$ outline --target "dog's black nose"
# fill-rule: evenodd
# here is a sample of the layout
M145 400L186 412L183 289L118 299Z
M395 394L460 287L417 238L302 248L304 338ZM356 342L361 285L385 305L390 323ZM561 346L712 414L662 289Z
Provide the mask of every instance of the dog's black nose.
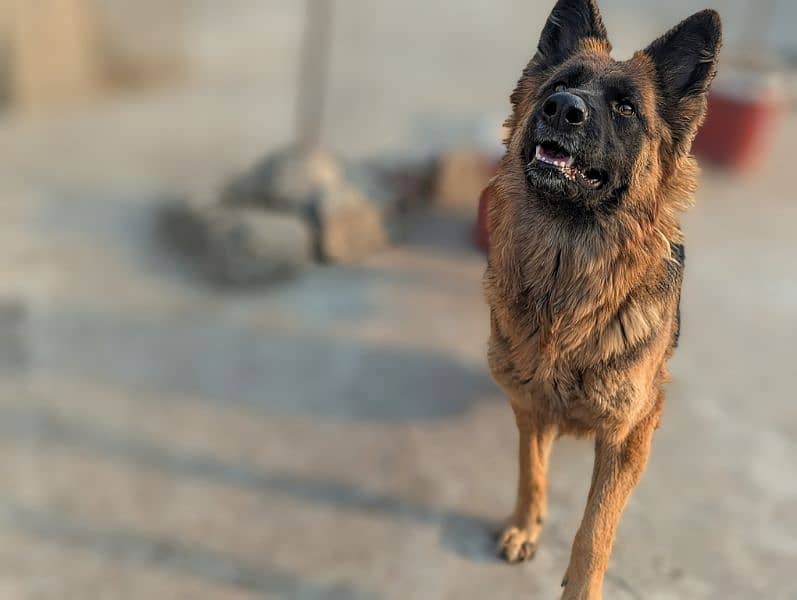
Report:
M567 92L556 92L547 98L543 105L542 113L543 117L549 124L558 129L570 127L576 127L584 124L588 117L588 109L586 104L582 98L577 95Z

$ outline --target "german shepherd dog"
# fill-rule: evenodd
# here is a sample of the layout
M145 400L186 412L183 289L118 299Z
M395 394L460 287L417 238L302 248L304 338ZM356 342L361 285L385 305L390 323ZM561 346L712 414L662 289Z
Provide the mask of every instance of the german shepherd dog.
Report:
M500 553L512 563L533 557L546 510L546 468L553 440L563 434L595 437L594 471L583 518L575 538L563 583L565 599L598 599L621 512L645 468L653 435L662 413L668 359L679 338L679 308L684 256L678 213L689 206L696 186L697 166L690 154L691 143L706 110L706 96L714 75L722 36L719 15L710 9L692 15L627 61L611 59L611 46L594 0L558 0L544 27L536 54L527 65L511 97L512 112L507 122L506 152L490 185L488 224L491 245L484 284L492 318L488 357L492 374L510 400L519 432L519 477L515 509L499 540Z

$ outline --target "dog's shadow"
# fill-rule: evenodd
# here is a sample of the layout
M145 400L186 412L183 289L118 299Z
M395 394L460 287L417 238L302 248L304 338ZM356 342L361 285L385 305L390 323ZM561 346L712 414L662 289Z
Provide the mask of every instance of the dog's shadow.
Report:
M259 481L249 480L257 487L266 491L343 511L385 516L396 520L431 526L439 526L441 546L463 558L479 562L499 562L496 541L502 521L421 502L394 494L385 494L368 491L354 485L326 479L310 479L287 473L260 474Z
M140 438L120 431L108 430L89 423L57 417L47 410L15 404L0 407L0 435L6 439L16 439L62 449L78 450L129 466L154 469L175 480L197 480L207 483L280 496L338 511L387 517L394 520L440 528L440 542L443 547L466 559L479 562L498 561L495 543L495 535L501 523L495 520L393 494L367 490L353 484L325 478L310 478L283 470L271 470L235 462L227 462L210 455L162 446L149 439Z
M465 559L476 562L501 562L498 551L497 543L502 522L481 517L454 512L446 512L443 516L441 527L440 540L442 546L452 552Z

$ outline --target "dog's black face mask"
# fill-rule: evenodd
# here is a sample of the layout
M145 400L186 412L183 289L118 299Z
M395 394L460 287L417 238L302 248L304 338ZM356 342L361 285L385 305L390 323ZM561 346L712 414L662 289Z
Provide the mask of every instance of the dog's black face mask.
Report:
M553 195L563 200L588 206L596 206L613 197L627 186L647 131L647 126L641 106L641 98L630 76L624 72L623 65L618 63L609 68L574 60L554 70L540 93L526 128L526 138L523 155L524 168L529 185L544 195Z
M617 205L630 184L636 169L642 168L640 157L649 140L672 142L671 152L680 144L689 144L705 109L705 94L713 77L720 36L719 22L714 12L706 11L693 15L628 61L615 61L608 56L610 45L596 5L592 0L559 0L542 31L537 53L524 74L539 82L524 121L519 123L523 137L522 166L528 185L534 196L558 205L581 209L598 210Z

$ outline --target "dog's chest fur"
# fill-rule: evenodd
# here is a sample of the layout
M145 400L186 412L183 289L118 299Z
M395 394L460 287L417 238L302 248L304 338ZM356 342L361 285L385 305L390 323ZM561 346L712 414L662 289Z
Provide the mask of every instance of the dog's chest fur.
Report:
M663 368L663 359L672 342L675 314L674 290L680 286L681 266L677 261L637 261L627 253L585 255L581 250L566 242L553 244L543 240L525 240L522 254L504 248L502 256L492 256L484 279L491 310L490 366L494 376L516 401L525 400L575 431L597 419L624 421L643 407L634 405ZM648 359L641 366L638 359L644 354Z

